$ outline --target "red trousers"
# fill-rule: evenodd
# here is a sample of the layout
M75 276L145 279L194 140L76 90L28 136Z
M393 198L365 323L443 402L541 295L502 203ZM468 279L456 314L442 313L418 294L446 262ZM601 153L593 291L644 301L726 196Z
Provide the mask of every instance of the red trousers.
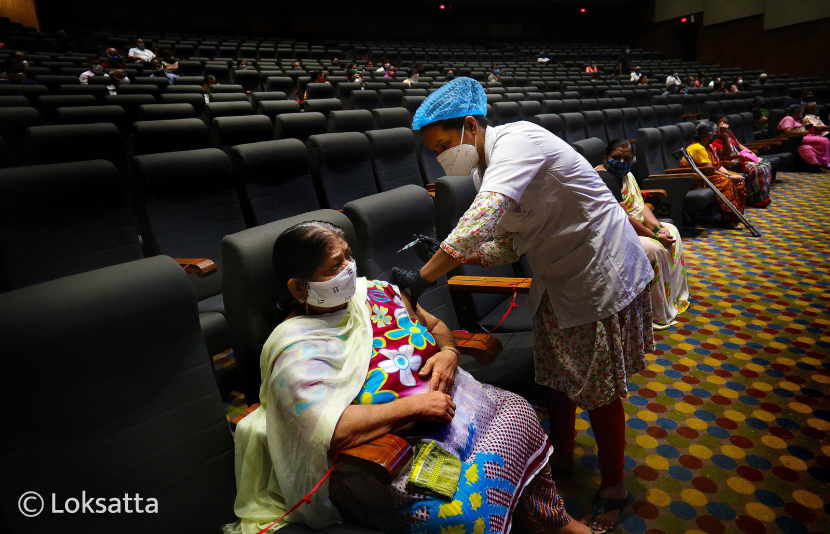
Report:
M625 459L624 453L625 445L625 416L621 398L617 398L613 403L588 411L591 425L598 448L598 462L602 480L601 488L621 484L624 480L623 471ZM548 403L550 426L550 438L554 448L554 454L558 456L572 456L575 448L575 418L576 406L567 395L558 390L548 389Z

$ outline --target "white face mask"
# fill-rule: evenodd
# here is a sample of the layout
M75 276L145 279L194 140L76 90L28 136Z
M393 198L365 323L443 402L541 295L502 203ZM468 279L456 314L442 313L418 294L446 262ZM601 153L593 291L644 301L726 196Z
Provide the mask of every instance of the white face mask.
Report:
M419 78L419 73L414 73L411 77L411 78L413 81L417 81Z
M100 74L103 73L104 69L105 68L101 65L94 65L92 68L92 72L96 74Z
M437 157L437 160L444 170L447 176L468 176L477 165L479 161L479 155L475 144L471 145L463 144L463 138L465 125L463 124L461 134L461 141L459 145L445 151Z
M307 302L311 305L324 308L330 308L339 306L349 301L356 291L356 280L357 274L355 261L351 260L342 271L332 278L326 281L320 282L307 282L308 293Z

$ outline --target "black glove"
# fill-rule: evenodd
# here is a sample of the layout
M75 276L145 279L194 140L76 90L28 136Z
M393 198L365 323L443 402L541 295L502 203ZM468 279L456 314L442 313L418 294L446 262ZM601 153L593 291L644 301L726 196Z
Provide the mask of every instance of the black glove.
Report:
M435 282L428 282L417 272L394 267L390 274L390 281L402 290L409 289L413 309L417 307L417 302L421 295L425 292L428 287L435 285Z
M437 253L440 248L440 241L432 237L421 235L415 235L413 236L417 241L413 247L418 257L425 263L426 263Z

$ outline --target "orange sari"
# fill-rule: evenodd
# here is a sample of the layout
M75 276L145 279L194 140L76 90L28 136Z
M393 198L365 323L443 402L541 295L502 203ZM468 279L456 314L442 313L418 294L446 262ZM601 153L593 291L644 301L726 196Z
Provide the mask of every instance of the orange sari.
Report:
M714 174L707 177L712 183L740 212L744 213L747 196L745 183L742 176L740 180L735 180L719 174ZM699 143L694 143L688 147L688 152L697 166L710 165L717 169L721 166L718 156L711 148L711 146L704 147ZM740 222L727 205L718 198L717 207L721 214L721 218L724 223L732 224ZM707 186L701 181L696 181L692 188L699 189ZM691 167L684 156L681 165L685 167ZM735 176L741 176L737 174L731 174Z

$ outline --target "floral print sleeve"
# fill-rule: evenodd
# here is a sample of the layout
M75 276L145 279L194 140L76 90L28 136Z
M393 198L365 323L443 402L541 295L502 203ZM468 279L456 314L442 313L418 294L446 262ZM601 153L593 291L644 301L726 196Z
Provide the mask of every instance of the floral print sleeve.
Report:
M515 252L513 244L513 233L503 233L495 236L493 240L483 243L479 248L477 252L483 267L493 267L513 263L519 260L520 256Z
M506 210L515 206L515 201L507 196L500 193L490 192L482 192L476 196L471 206L460 219L456 227L441 245L441 249L463 263L464 263L477 252L484 242L494 235L500 221Z

